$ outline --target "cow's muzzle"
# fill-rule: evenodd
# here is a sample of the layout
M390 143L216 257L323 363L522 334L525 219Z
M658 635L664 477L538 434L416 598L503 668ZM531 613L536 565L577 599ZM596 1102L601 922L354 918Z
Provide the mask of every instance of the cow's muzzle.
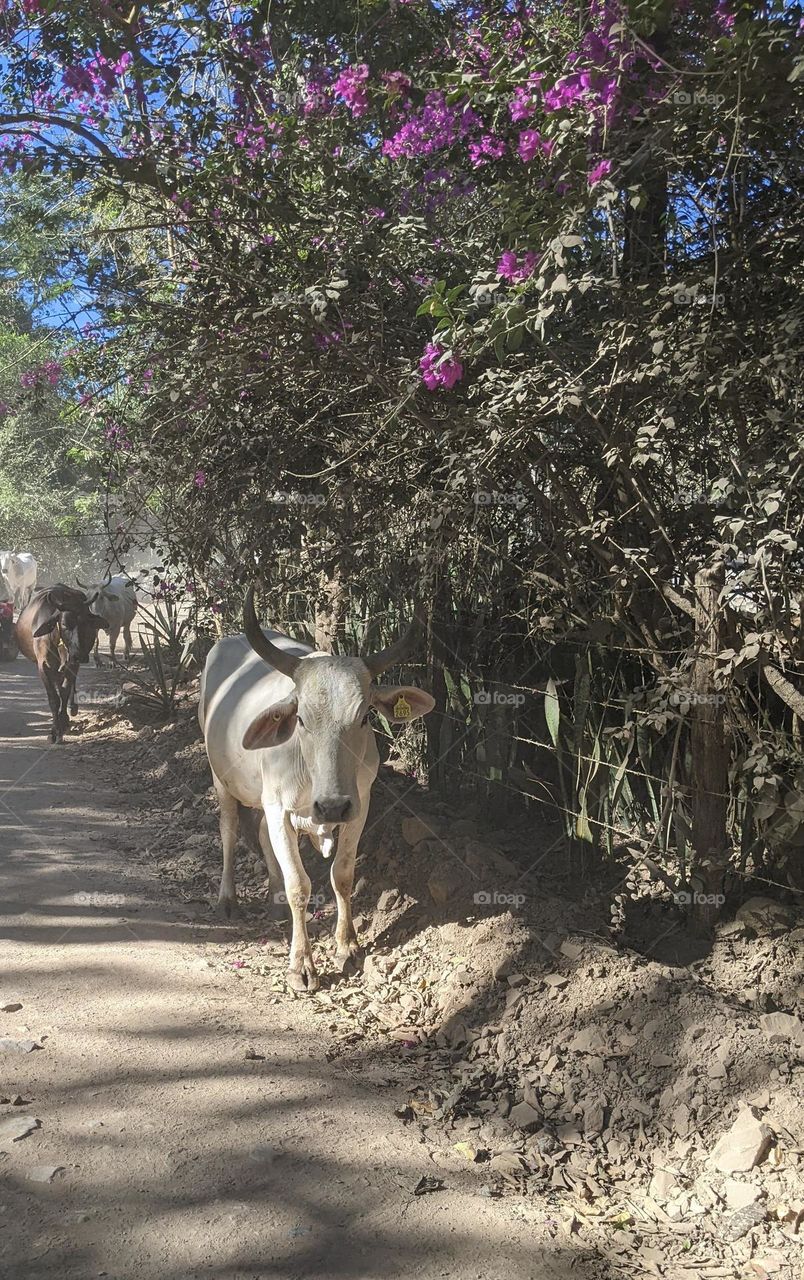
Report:
M338 823L350 820L353 815L353 806L351 798L343 794L315 799L312 806L313 817L320 823Z

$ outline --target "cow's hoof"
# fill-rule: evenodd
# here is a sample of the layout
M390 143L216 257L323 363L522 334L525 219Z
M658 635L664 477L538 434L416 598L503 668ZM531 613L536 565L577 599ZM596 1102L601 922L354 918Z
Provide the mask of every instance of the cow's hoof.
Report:
M220 918L227 920L234 920L238 918L240 913L238 903L236 898L228 897L220 897L217 903L216 912Z
M306 961L301 971L289 970L287 977L288 985L291 990L303 993L312 992L318 989L319 983L318 976L312 961Z
M336 972L343 974L351 974L359 971L362 967L363 951L359 944L355 942L344 948L338 950L335 955L334 966Z

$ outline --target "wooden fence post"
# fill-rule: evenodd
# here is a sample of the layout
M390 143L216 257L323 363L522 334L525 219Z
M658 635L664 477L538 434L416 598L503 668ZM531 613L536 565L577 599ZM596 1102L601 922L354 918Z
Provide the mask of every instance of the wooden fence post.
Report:
M696 894L692 906L692 917L705 928L711 928L720 913L723 900L724 877L730 853L727 829L729 746L726 739L724 699L714 683L716 653L722 648L724 614L719 599L725 580L725 570L723 564L700 570L696 577L695 654L691 686L692 845L693 849L691 872Z
M435 700L433 712L425 719L428 785L446 795L449 767L455 767L450 757L453 739L452 726L448 709L448 690L444 668L455 667L455 659L444 637L453 630L448 612L449 606L448 584L443 568L434 573L429 605L429 689Z

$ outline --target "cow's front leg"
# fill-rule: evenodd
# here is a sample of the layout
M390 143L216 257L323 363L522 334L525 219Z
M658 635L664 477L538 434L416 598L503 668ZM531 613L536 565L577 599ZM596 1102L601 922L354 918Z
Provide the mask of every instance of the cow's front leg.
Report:
M62 733L68 733L71 727L71 722L68 708L69 692L65 685L62 685L59 691L60 707L60 711L59 716Z
M283 903L283 877L282 870L278 863L271 844L264 813L260 813L258 827L258 839L264 858L267 870L270 895L270 901L269 914L272 919L281 920L286 918Z
M223 856L222 871L218 900L218 913L228 919L236 915L238 911L235 876L235 855L239 826L239 812L237 800L227 790L224 783L213 774L213 781L219 804L219 825Z
M62 743L63 729L61 722L61 706L60 693L56 681L56 672L46 664L39 666L39 674L45 689L52 716L51 739L52 743Z
M361 817L354 822L342 825L339 830L337 849L331 870L331 880L337 904L338 913L335 933L336 949L335 966L343 973L350 961L358 958L360 949L352 917L351 901L357 848L367 817L367 803L363 803Z
M70 729L70 713L75 715L78 709L76 693L77 671L67 666L62 673L62 677L60 690L62 719L65 731Z
M292 933L288 977L288 985L295 991L312 991L318 988L318 978L306 925L306 914L311 892L311 883L300 859L297 836L292 826L289 815L280 804L264 804L268 837L282 872L285 893L292 917Z
M109 631L109 639L110 659L112 667L116 666L116 645L120 629L119 626L110 626Z

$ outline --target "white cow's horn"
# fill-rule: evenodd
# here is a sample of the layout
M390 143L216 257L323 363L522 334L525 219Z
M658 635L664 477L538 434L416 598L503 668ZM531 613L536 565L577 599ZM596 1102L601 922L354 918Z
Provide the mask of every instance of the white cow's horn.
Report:
M417 636L419 625L422 620L420 605L416 604L413 620L401 638L388 647L376 653L364 656L363 660L374 678L393 666L397 665L405 660L413 649Z
M265 636L256 615L254 604L254 585L248 589L244 604L244 624L246 637L254 651L271 666L292 678L301 659L273 645Z

